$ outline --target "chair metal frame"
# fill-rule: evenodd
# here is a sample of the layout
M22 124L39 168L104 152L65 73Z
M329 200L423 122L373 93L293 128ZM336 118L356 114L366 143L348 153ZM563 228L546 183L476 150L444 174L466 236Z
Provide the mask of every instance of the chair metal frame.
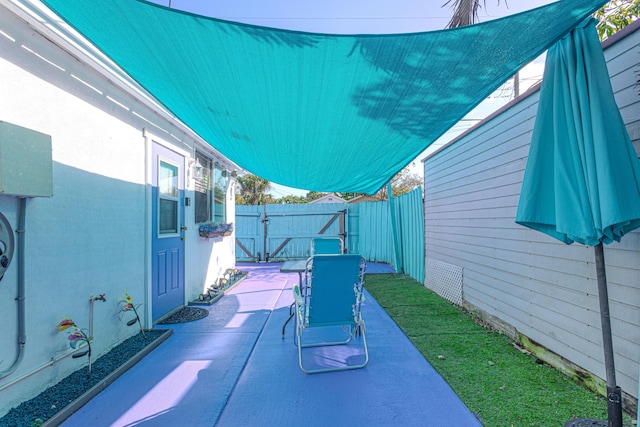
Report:
M293 285L293 291L295 307L295 327L294 342L298 350L298 359L300 367L305 373L315 373L363 368L368 364L369 355L366 337L366 328L361 309L364 298L364 275L366 267L366 261L359 255L316 255L308 259L302 289L297 285ZM306 368L303 362L303 348L320 347L346 344L362 336L365 360L361 364L313 369ZM302 337L304 330L311 328L328 327L341 326L346 335L343 340L303 343Z

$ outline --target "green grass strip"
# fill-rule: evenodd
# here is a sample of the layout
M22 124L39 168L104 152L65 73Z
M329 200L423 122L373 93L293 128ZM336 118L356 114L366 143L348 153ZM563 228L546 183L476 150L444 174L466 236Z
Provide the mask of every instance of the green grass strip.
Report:
M486 328L475 322L472 315L464 312L408 276L382 274L366 276L365 287L405 333L424 356L486 427L532 426L539 427L559 427L574 417L607 420L606 399L582 387L549 365L537 363L536 357L524 353L515 347L513 341L503 334ZM625 413L625 425L631 425L630 419Z

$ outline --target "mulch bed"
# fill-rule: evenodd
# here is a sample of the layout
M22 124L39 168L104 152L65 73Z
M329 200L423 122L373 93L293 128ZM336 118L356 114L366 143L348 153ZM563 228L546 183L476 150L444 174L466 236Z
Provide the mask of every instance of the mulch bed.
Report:
M184 323L193 321L201 319L205 317L209 314L209 311L205 309L187 306L180 310L158 323L159 324L173 324Z

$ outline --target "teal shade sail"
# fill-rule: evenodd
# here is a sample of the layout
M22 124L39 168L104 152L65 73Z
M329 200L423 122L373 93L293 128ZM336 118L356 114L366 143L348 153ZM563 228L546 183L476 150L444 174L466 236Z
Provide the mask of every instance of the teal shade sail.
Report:
M549 49L540 94L540 99L516 217L516 222L549 235L567 244L577 242L591 246L620 240L623 235L640 226L640 164L616 104L601 46L595 28L595 20L589 19L583 25Z
M309 190L374 193L493 91L606 2L602 0L564 0L512 16L462 28L421 33L387 35L338 35L305 33L238 24L195 15L136 0L42 0L52 10L94 44L174 114L226 157L250 172L276 183Z

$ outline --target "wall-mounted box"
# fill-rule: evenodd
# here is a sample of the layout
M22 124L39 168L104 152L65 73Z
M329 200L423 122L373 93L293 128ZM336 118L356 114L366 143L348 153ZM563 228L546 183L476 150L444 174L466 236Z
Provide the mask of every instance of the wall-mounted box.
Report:
M31 197L53 197L52 153L51 136L29 129L6 122L0 121L0 195L5 195Z

